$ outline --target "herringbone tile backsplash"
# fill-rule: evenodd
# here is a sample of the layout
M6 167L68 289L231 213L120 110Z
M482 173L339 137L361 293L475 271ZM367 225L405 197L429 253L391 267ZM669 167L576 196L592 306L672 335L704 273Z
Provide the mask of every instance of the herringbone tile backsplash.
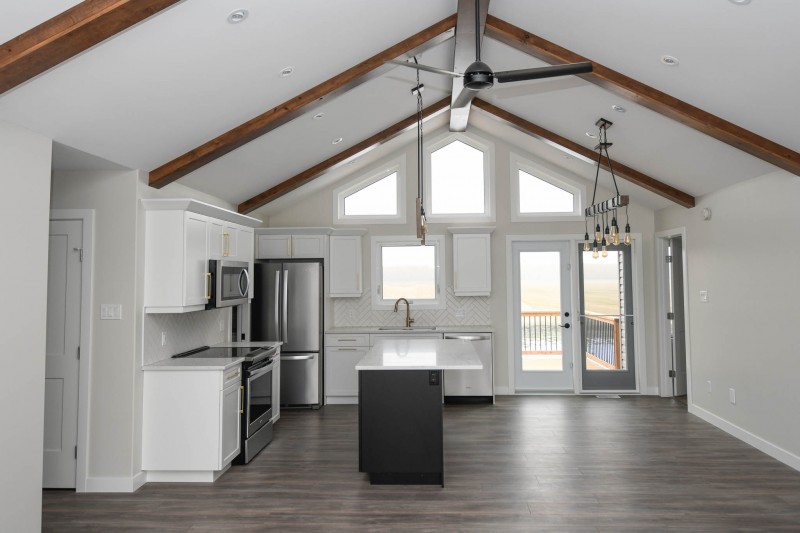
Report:
M414 325L421 326L456 326L487 325L491 324L489 297L459 297L455 295L451 287L447 287L446 309L432 310L414 310L412 316L415 320ZM384 326L403 325L404 315L404 308L402 313L395 313L390 310L372 310L371 305L371 291L367 287L360 298L333 298L333 327Z
M202 346L209 346L229 340L231 309L227 308L176 314L146 314L144 318L143 361L144 365L155 363L168 358L175 354L190 350ZM166 345L161 345L161 331L166 332ZM220 321L224 323L220 331Z

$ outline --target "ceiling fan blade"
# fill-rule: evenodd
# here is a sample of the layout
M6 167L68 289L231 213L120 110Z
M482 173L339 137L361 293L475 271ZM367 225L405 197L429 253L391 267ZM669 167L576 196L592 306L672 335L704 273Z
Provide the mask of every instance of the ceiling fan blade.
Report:
M592 62L577 63L516 70L495 72L494 77L495 81L501 83L531 80L560 76L587 73L592 71Z
M477 95L480 91L472 89L464 88L459 94L455 101L452 103L451 108L462 108L468 106Z
M388 63L404 66L419 70L440 74L449 76L457 78L463 77L463 74L434 67L424 65L411 62L395 60L388 61Z

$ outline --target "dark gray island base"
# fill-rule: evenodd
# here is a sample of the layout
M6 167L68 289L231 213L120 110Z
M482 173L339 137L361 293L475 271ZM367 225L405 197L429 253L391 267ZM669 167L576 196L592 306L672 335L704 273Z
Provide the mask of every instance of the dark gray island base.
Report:
M368 473L371 484L423 484L444 486L443 469L442 370L359 370L359 471Z

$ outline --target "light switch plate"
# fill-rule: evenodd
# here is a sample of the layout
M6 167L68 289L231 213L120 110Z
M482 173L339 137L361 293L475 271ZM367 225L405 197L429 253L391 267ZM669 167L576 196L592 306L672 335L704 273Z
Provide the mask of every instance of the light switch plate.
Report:
M121 304L101 304L100 315L100 320L121 320L122 316L122 308Z
M700 301L704 303L707 303L709 300L708 295L708 291L704 290L701 290L700 293Z

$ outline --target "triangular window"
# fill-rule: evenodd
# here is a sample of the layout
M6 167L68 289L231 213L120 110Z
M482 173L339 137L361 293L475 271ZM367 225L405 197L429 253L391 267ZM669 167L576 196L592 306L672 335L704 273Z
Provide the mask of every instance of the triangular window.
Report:
M344 216L393 215L397 215L397 172L393 172L371 184L344 197Z
M568 191L535 176L523 170L518 170L519 188L519 210L520 214L541 213L554 213L569 214L573 213L575 195Z
M583 219L582 204L586 193L586 189L582 179L576 176L572 178L569 171L555 167L545 163L534 163L515 154L511 155L511 203L513 210L511 214L512 221L522 222L528 220L572 220Z
M334 206L334 223L353 224L376 223L392 224L405 222L405 157L390 161L387 165L362 175L335 189L333 196Z

